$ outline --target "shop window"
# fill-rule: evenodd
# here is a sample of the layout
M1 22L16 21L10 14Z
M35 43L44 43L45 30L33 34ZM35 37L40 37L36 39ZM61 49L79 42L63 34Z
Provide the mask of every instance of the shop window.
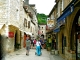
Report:
M80 26L80 15L78 21L78 26Z

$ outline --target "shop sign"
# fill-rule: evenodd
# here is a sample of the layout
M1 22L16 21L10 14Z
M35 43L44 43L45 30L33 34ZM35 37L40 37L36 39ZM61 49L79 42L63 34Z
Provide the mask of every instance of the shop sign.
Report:
M14 32L9 32L8 35L11 39L12 38L14 37Z

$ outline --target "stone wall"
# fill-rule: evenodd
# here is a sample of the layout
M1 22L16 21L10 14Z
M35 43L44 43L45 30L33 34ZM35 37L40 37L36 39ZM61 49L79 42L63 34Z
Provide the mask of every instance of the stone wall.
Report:
M14 40L15 40L15 36L13 38L9 38L8 36L6 36L6 32L8 34L9 32L14 32L15 35L15 32L17 30L18 36L17 36L18 43L21 43L21 47L23 45L21 42L22 42L23 38L21 37L22 35L20 35L20 31L19 28L23 29L24 27L23 27L23 16L24 16L24 13L23 13L23 1L22 0L0 0L0 34L3 36L3 38L1 38L5 40L5 42L4 42L5 44L4 44L5 45L5 49L7 52L13 52L14 51ZM15 27L10 27L6 29L6 26L10 25L15 26ZM23 34L23 31L22 34ZM21 40L21 42L20 41ZM16 27L16 28L15 28ZM8 31L7 30L8 30ZM22 39L21 39L22 38Z
M5 0L0 0L0 23L4 23L3 24L7 22L8 18L8 6L7 2L9 1Z

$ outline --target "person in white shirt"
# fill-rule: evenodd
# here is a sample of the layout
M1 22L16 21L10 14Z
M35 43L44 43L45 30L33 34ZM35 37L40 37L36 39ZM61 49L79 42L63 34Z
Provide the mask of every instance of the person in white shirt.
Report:
M41 55L41 49L40 45L41 47L41 43L38 39L37 41L36 44L36 48L37 52L36 50L37 55Z
M42 43L38 40L37 39L36 46L40 46L41 44Z

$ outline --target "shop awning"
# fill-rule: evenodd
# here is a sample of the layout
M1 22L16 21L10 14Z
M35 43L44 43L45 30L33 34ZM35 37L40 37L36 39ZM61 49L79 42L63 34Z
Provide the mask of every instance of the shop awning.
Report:
M73 11L73 5L71 6L69 6L63 13L57 20L57 24L58 23L62 20L65 20L66 17L70 15Z
M77 0L72 0L70 4L65 8L62 15L58 18L57 19L57 23L60 23L65 20L65 18L71 14L73 12L74 8L74 4L76 1ZM62 22L61 26L63 24Z
M26 34L32 36L32 33L30 32L25 32Z

